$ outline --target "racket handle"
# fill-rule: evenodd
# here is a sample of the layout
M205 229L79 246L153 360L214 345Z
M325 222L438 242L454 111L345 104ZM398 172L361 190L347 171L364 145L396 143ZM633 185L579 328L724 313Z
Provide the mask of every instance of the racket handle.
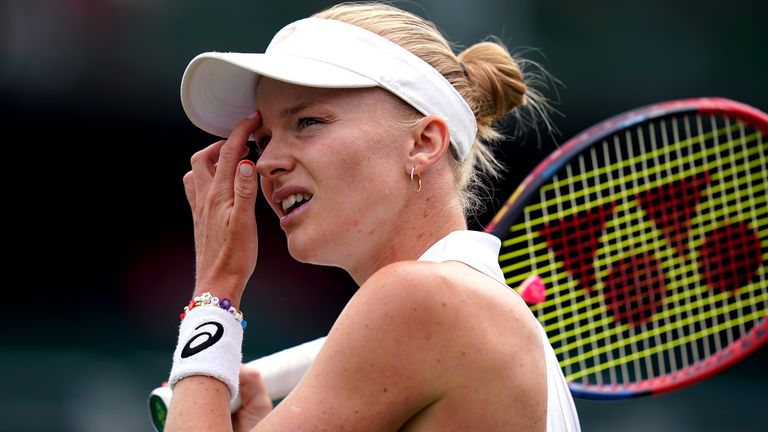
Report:
M246 363L247 367L252 367L259 371L268 393L272 400L283 399L297 385L316 356L325 341L325 336L311 341L307 342ZM238 404L233 411L240 408L241 401L238 396L233 403L237 402Z
M264 382L268 394L272 400L284 398L299 382L304 375L325 341L325 336L315 340L298 345L252 361L245 364L258 370ZM169 386L155 388L151 393L148 401L151 421L156 431L163 432L168 409L173 394ZM230 405L231 411L235 411L241 407L242 402L239 395Z

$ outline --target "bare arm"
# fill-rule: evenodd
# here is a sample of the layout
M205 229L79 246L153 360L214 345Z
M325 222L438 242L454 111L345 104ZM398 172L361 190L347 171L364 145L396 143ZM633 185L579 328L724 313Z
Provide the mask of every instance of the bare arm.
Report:
M542 347L537 325L524 303L505 287L458 263L441 264L405 262L389 266L372 277L353 298L330 333L326 344L305 378L289 397L253 429L258 432L294 430L355 430L378 431L412 430L505 430L540 431L544 429L546 413L546 382Z
M229 409L230 392L226 385L220 381L206 376L192 376L179 381L174 388L174 393L164 431L190 431L195 430L217 432L215 431L229 432L233 431Z
M245 146L248 137L259 124L260 118L256 116L240 122L228 140L216 143L195 154L191 159L192 170L184 176L184 186L193 215L196 253L196 281L194 296L207 292L220 298L228 297L234 306L238 307L246 283L256 264L258 245L254 212L255 201L258 188L257 176L250 163L250 176L246 165L250 162L240 162L247 150ZM232 431L229 406L230 390L223 382L206 376L189 376L176 383L165 430L169 432L202 430L209 431Z
M423 275L412 271L414 263L403 263L383 269L363 285L347 306L335 324L317 358L298 387L257 426L253 431L320 430L337 430L396 431L418 412L441 398L441 378L444 374L439 369L438 358L446 348L447 338L441 337L442 330L450 325L435 307L435 303L429 293L411 289L423 282Z

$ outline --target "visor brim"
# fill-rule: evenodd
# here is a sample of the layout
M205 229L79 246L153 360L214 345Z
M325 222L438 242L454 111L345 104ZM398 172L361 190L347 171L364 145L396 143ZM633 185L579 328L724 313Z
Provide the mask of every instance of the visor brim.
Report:
M289 55L273 54L229 53L205 53L198 56L190 62L183 76L181 88L181 100L185 112L194 125L205 131L220 137L228 137L238 122L253 113L256 108L256 88L258 77L263 76L296 85L321 88L362 88L379 86L377 82L341 67L313 59Z

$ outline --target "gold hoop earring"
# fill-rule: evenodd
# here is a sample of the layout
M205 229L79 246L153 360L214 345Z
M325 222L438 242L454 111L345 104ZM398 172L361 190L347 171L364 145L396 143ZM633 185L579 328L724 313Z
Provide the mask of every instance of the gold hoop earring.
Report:
M421 191L422 189L422 182L420 173L415 173L415 166L413 166L410 175L411 182L414 187L414 191L417 193ZM415 185L414 180L414 174L416 175L417 185Z

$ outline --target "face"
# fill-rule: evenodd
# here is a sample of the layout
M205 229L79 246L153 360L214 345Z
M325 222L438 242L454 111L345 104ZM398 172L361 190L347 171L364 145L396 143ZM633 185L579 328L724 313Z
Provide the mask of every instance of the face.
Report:
M256 166L260 175L263 193L280 220L281 227L286 234L290 253L299 261L350 268L355 260L363 259L376 249L378 244L389 239L398 222L399 213L405 204L409 183L405 174L409 144L413 142L409 127L404 126L403 106L381 89L320 89L297 86L262 78L257 91L257 109L262 115L262 125L253 136L262 152Z

